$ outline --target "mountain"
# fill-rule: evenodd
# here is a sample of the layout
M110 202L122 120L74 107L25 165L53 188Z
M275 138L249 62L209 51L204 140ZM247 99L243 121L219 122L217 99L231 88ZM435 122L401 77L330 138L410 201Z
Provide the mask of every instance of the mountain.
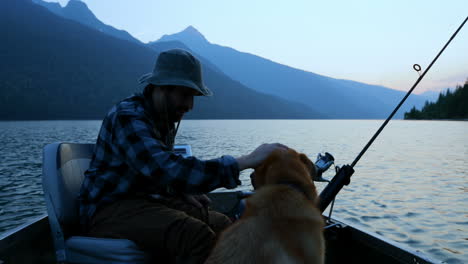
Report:
M107 34L118 38L130 41L137 43L142 43L132 36L126 31L117 29L111 26L105 24L100 21L89 9L85 3L79 0L70 0L65 7L61 8L60 4L51 2L47 2L40 0L31 0L37 4L45 7L49 10L57 15L61 16L65 18L70 19L90 27Z
M32 0L32 2L33 2L40 5L45 7L48 9L52 12L58 15L64 16L63 13L63 9L59 3L57 2L47 2L40 0Z
M449 90L450 90L450 88L446 88L439 91L427 91L418 95L423 96L426 100L427 101L431 102L435 102L438 98L441 93L444 94Z
M114 37L72 20L55 15L42 6L34 4L29 0L2 0L0 4L0 35L4 36L0 50L0 119L101 119L114 103L141 89L135 81L144 73L152 70L158 51L184 44L177 42L159 43L156 47L150 48L140 44ZM212 68L204 67L204 77L208 86L213 90L215 95L211 98L196 98L194 111L190 113L190 118L317 118L322 117L305 106L289 102L283 99L252 90Z
M159 42L172 41L180 41L187 45L190 49L209 60L230 77L257 91L274 95L310 106L314 110L327 114L333 118L386 118L400 100L404 97L405 93L380 86L366 84L348 80L336 79L286 66L252 54L241 52L231 48L210 43L195 27L190 26L181 32L171 35L165 35L158 40L147 45L154 45ZM419 106L424 104L425 98L412 94L397 115L398 119L403 116L403 112L414 105Z

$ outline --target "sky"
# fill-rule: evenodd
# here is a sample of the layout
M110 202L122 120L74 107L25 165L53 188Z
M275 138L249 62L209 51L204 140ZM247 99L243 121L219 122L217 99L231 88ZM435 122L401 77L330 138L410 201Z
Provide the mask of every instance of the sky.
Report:
M285 65L334 78L351 80L372 84L381 85L394 89L408 91L419 76L413 69L413 64L420 64L423 72L468 14L468 0L391 0L316 1L312 0L241 0L231 1L207 0L82 0L103 23L125 30L143 42L155 41L165 34L171 34L179 32L191 25L203 34L209 42L260 56ZM414 92L418 94L427 91L438 91L464 84L468 77L468 25L465 25ZM69 0L46 0L50 2L59 2L63 7Z

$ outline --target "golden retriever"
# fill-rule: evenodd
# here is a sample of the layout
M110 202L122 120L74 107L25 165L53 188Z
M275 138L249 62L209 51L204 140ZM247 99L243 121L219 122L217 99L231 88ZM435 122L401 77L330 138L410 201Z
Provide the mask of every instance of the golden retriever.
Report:
M315 175L315 166L304 154L300 154L293 150L276 150L255 170L252 182L257 192L247 199L245 212L241 218L221 234L214 248L206 262L208 264L259 263L307 263L311 264L324 263L324 257L325 245L323 235L324 220L317 206L318 198L313 179Z

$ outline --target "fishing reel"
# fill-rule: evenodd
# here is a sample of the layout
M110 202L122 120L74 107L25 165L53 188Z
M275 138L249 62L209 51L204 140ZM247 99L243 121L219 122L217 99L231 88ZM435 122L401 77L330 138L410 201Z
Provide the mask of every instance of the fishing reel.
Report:
M326 152L323 155L319 153L315 162L316 176L314 177L314 181L321 182L330 182L330 180L324 179L322 176L323 173L329 169L332 164L334 164L334 158L330 153Z

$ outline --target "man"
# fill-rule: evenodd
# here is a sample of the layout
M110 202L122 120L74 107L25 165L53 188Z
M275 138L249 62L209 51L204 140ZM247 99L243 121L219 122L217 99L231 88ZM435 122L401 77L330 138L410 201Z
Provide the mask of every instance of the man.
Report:
M287 148L280 144L263 144L248 155L236 158L227 155L216 159L204 161L193 157L184 158L172 152L178 125L184 114L192 109L194 96L211 96L211 92L203 83L200 62L187 51L176 49L160 53L153 72L142 77L140 82L146 84L143 94L137 94L121 101L112 108L103 121L89 169L85 172L85 177L80 193L80 221L85 233L90 236L129 239L135 242L141 249L159 256L166 255L180 263L203 263L215 242L216 234L231 223L225 215L205 209L210 200L204 194L221 187L231 189L240 184L239 171L258 166L274 149Z

